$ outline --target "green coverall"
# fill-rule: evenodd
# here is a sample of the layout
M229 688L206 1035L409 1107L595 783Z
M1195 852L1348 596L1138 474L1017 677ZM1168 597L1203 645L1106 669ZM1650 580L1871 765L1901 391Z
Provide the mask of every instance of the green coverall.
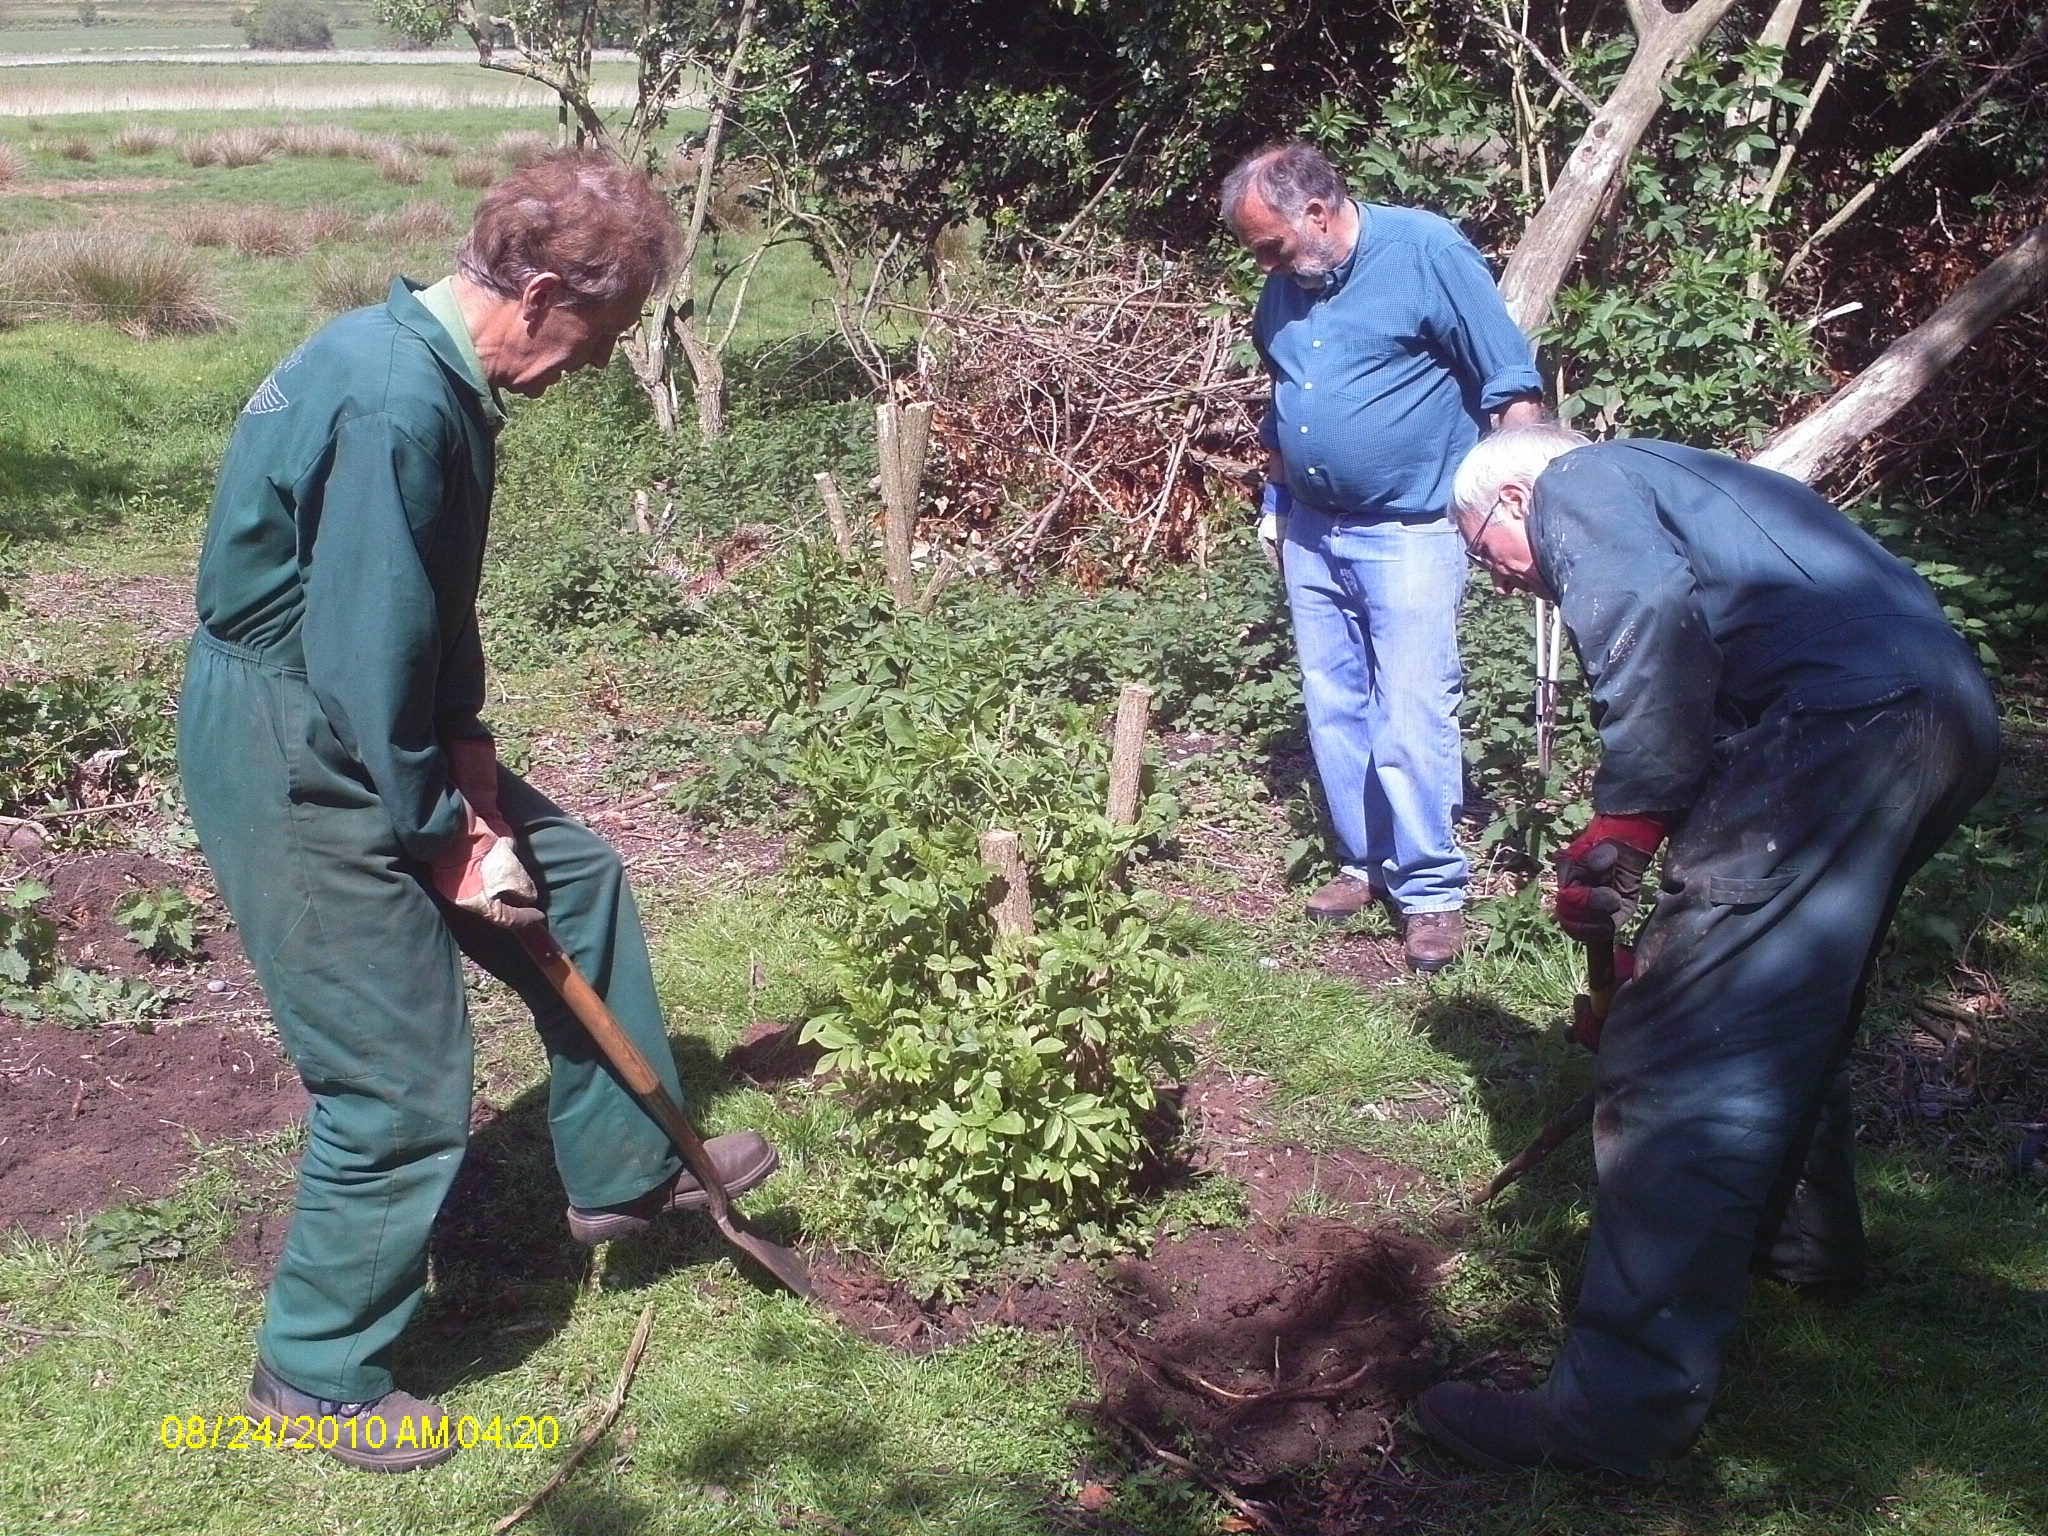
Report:
M525 998L551 1056L550 1131L569 1203L585 1208L627 1202L658 1186L681 1166L666 1137L615 1076L514 938L435 896L427 867L465 819L440 741L483 735L484 665L474 608L488 523L499 413L466 332L458 338L401 279L385 304L340 316L279 365L244 408L223 465L198 574L199 627L191 647L180 719L181 776L200 839L312 1104L293 1223L272 1284L257 1350L280 1379L321 1399L363 1403L390 1391L389 1351L423 1299L429 1231L462 1161L471 1103L473 1042L459 961L464 951ZM500 770L502 811L518 831L552 929L674 1093L680 1091L639 920L615 852L517 777Z

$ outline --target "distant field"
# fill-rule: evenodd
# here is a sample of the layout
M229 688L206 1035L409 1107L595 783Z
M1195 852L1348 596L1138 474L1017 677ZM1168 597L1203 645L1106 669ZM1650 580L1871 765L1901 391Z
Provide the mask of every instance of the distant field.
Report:
M554 97L537 85L479 68L473 57L448 54L433 62L373 65L306 60L274 65L243 60L200 63L103 62L20 66L0 70L0 117L35 118L88 114L203 111L324 112L374 108L465 109L511 109L553 105ZM607 111L629 107L633 101L632 66L602 61L597 67L596 105Z

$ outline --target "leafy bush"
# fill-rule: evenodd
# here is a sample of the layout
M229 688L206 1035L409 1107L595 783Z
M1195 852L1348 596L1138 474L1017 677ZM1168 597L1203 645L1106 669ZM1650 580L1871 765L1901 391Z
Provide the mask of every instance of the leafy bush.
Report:
M248 12L243 25L250 48L303 51L332 49L334 42L327 10L315 0L263 0Z
M963 639L910 617L866 651L866 675L819 697L794 775L804 794L810 869L823 899L837 1003L816 1013L804 1031L855 1106L873 1224L932 1289L956 1285L970 1260L1015 1243L1111 1241L1146 1153L1144 1117L1156 1104L1155 1086L1185 1065L1173 1030L1193 1004L1146 903L1122 890L1112 871L1162 827L1171 807L1153 796L1135 827L1113 827L1104 816L1109 748L1092 720L1018 682L1010 646L995 632ZM993 824L1019 831L1030 871L1036 935L1000 940L986 908L978 839Z
M49 897L48 888L27 880L0 895L0 998L11 998L36 989L48 980L55 962L57 931L55 923L41 912L40 903Z
M87 1256L103 1272L115 1276L150 1264L182 1259L203 1228L194 1211L173 1201L144 1201L110 1208L91 1219L84 1236Z
M187 894L173 886L131 893L115 905L111 915L137 946L159 960L186 960L196 954L198 909Z
M85 765L94 761L103 765L96 788L110 799L132 794L147 778L168 777L175 765L175 723L171 692L157 676L99 673L0 687L0 814L27 816L76 802Z

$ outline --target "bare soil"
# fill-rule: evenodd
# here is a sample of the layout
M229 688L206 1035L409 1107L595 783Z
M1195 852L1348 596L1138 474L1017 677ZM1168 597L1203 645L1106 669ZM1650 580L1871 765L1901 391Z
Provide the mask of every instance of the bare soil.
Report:
M0 1032L0 1227L18 1226L35 1237L58 1237L71 1219L137 1196L158 1198L173 1191L198 1156L194 1145L275 1132L302 1118L307 1102L296 1074L270 1038L244 1026L195 1019L165 1025L149 1036L118 1028L90 1031L43 1024Z

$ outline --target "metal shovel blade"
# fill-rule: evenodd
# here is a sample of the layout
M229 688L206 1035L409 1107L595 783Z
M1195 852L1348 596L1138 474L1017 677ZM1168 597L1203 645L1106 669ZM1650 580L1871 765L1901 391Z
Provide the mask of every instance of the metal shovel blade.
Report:
M712 1221L731 1244L756 1261L790 1291L808 1301L816 1294L807 1268L795 1252L745 1227L732 1212L729 1193L699 1135L651 1066L574 963L561 948L539 916L515 930L533 959L592 1037L616 1071L670 1137L686 1166L703 1187Z

